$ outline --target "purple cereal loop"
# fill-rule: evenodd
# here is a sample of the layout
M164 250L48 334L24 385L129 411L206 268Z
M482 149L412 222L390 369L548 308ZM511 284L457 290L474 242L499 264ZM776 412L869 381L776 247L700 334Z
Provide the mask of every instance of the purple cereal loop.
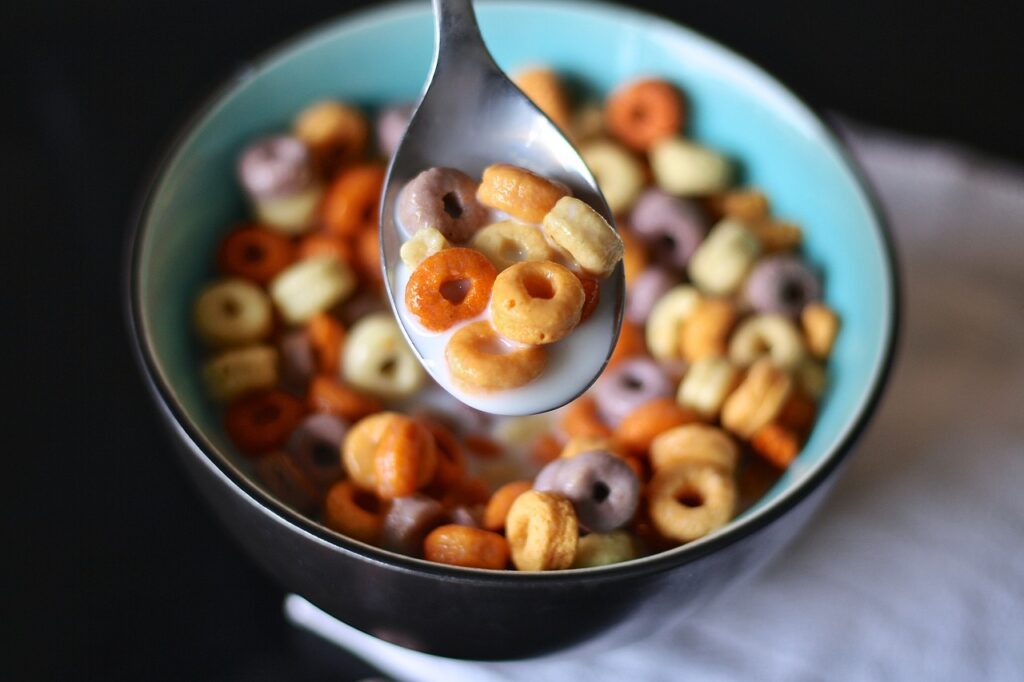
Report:
M622 458L608 452L599 450L582 453L570 458L555 460L536 479L533 489L561 494L572 502L580 522L587 530L604 533L621 527L632 519L639 502L641 485L636 473ZM560 466L550 467L557 462L561 462Z
M761 313L776 313L794 317L799 315L807 303L821 299L821 284L819 278L810 267L799 258L789 255L779 255L762 258L754 267L748 277L745 287L745 295L752 308Z
M457 505L448 512L449 521L454 524L475 528L481 527L481 520L483 513L483 509L478 506Z
M460 171L448 168L431 168L422 172L406 185L399 196L398 217L405 230L410 234L427 227L437 229L450 241L458 243L465 242L489 219L489 210L477 202L476 193L478 183Z
M392 501L384 520L381 538L382 545L387 549L409 555L418 556L422 554L422 542L427 533L442 522L444 513L440 502L426 495L418 493L410 496L397 498Z
M598 412L604 421L614 427L628 414L637 407L653 399L672 395L673 385L658 364L649 358L638 357L625 360L615 365L602 376L595 385L594 397Z
M672 196L659 189L653 188L646 191L636 202L630 216L630 223L636 236L646 244L657 262L675 270L685 270L691 257L707 233L708 221L704 212L697 203L691 200Z
M303 394L316 370L316 362L313 350L307 333L304 329L287 333L278 343L281 367L281 382L285 389L298 394Z
M377 139L378 147L385 158L391 158L395 153L408 125L414 107L410 104L386 108L379 112L376 122Z
M287 444L287 450L303 470L322 488L326 489L342 476L342 469L340 448L347 431L347 425L337 417L323 412L306 417L292 433Z
M625 315L630 322L641 325L645 323L654 305L660 297L679 282L679 277L672 274L664 268L654 267L645 270L636 277L631 286L627 291L627 297Z
M245 148L239 158L237 168L239 180L246 193L255 200L285 197L302 191L311 186L315 178L310 154L304 143L294 137L284 135L259 139Z

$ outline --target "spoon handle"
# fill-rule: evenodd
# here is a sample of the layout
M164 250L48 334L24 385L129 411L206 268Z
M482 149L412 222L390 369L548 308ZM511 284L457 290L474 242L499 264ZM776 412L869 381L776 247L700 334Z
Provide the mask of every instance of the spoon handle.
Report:
M435 69L446 64L465 67L472 62L493 64L493 60L483 41L476 19L471 0L432 0L436 26L435 49Z

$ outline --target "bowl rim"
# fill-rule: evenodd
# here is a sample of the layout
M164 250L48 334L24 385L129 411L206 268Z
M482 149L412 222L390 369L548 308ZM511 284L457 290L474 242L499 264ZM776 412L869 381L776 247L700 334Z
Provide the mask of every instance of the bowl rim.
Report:
M819 111L777 78L735 50L684 25L653 13L601 0L478 0L478 6L527 9L537 7L613 14L673 32L721 53L804 111L849 172L865 200L877 234L889 283L887 319L880 360L874 368L869 388L835 442L805 476L771 502L705 537L666 551L607 566L540 572L527 572L456 567L398 554L342 535L288 507L250 481L203 434L189 418L159 368L141 315L140 252L157 189L186 141L227 96L250 80L264 65L271 64L304 45L324 38L351 23L388 21L404 14L424 13L425 3L402 1L356 9L322 20L250 58L209 91L165 140L140 193L130 219L124 245L122 290L125 317L132 353L146 385L168 424L208 470L257 510L306 539L358 559L403 572L468 583L491 584L508 581L527 584L587 579L605 581L662 572L696 561L733 544L769 526L804 500L843 462L873 416L890 377L902 328L902 287L895 244L887 218L870 183L834 128Z

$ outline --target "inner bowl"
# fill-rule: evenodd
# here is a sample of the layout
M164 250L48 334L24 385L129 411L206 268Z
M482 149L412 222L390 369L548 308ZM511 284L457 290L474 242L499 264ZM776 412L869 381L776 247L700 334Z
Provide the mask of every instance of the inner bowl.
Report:
M681 565L730 544L778 517L817 486L845 452L866 420L882 386L891 355L897 311L895 276L887 234L862 183L835 138L812 112L780 84L751 63L694 32L646 14L610 5L568 2L477 3L478 19L485 39L499 65L509 71L528 64L547 64L600 96L635 75L656 75L677 83L689 97L688 135L739 160L742 182L759 185L771 199L775 213L804 227L806 259L824 273L826 302L839 313L843 326L828 365L829 383L814 430L796 461L760 501L714 534L668 552L607 567L560 573L562 580ZM224 232L244 214L245 203L235 181L234 164L240 149L254 137L287 128L293 115L311 101L329 96L373 107L415 100L424 84L432 57L433 27L429 4L421 3L381 7L328 23L258 60L218 91L173 145L145 200L130 254L129 312L143 367L160 402L180 438L204 459L204 467L290 531L383 565L442 576L505 581L559 579L557 574L500 573L433 565L344 538L276 502L249 473L223 431L218 409L207 399L200 377L200 351L191 334L190 305L211 274L212 253Z

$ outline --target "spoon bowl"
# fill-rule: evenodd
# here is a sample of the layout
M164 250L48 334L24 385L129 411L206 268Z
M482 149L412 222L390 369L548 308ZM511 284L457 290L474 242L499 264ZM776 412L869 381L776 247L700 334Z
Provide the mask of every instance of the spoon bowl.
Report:
M453 330L439 334L424 331L401 303L410 271L401 261L399 250L406 237L396 219L398 198L402 188L420 172L431 167L452 167L479 178L486 166L496 163L511 163L567 185L575 196L590 205L614 226L613 216L586 164L563 133L526 97L494 62L480 35L470 0L433 0L436 29L434 59L427 84L389 166L382 198L380 228L381 258L388 298L406 338L424 367L443 388L469 406L492 414L523 415L549 411L568 403L587 389L598 378L615 346L621 324L625 294L624 270L620 261L612 275L600 283L599 302L593 314L567 338L548 347L548 364L544 374L523 387L488 394L469 391L453 383L444 359L444 347Z

